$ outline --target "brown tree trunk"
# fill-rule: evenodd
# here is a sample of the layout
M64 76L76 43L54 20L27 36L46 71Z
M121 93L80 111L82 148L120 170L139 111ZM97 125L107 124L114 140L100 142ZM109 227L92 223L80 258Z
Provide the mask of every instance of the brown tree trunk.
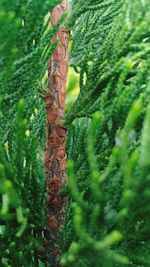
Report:
M45 166L47 187L47 228L45 241L46 249L46 256L49 263L51 267L56 267L60 266L60 257L59 234L64 224L65 218L65 214L66 204L67 198L59 194L60 189L63 187L67 179L66 174L66 141L67 129L61 125L61 122L64 117L65 108L66 88L66 83L68 67L68 49L69 31L60 26L57 35L53 39L53 43L57 38L59 41L59 43L49 63L48 74L48 87L49 91L47 96L45 97L47 117L46 122L47 133L46 142L46 150L44 162ZM55 7L51 12L51 25L53 26L57 23L63 12L67 11L67 1L63 0L60 4Z

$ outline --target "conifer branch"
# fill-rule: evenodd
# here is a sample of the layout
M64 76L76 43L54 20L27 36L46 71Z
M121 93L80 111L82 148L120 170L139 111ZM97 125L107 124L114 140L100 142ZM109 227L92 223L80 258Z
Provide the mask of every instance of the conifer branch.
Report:
M66 88L66 82L68 67L68 51L69 31L60 26L57 34L53 38L52 43L58 40L58 44L49 62L48 73L48 86L49 92L44 98L46 105L46 111L47 115L46 124L47 131L46 140L46 150L44 162L46 174L47 192L47 206L46 210L47 222L47 230L45 242L46 246L46 257L48 262L54 267L60 266L60 254L61 254L59 241L60 233L63 227L65 220L65 212L67 199L66 196L61 195L60 191L66 182L66 142L67 128L63 127L61 123L64 117L65 108ZM63 0L60 4L55 7L51 12L50 19L51 17L51 25L55 26L61 17L67 10L67 1Z

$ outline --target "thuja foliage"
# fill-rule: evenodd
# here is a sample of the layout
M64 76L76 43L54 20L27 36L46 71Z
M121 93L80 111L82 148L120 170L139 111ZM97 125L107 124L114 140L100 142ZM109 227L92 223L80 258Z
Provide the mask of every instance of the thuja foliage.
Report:
M44 170L42 165L43 147L45 143L45 117L44 102L41 98L40 94L45 92L47 84L46 71L48 61L57 43L52 46L50 44L52 38L58 28L60 22L52 29L49 24L49 10L61 1L33 0L28 1L20 0L14 0L12 1L0 0L0 22L1 26L0 37L0 93L1 97L0 104L0 203L0 242L1 246L0 253L0 266L8 266L12 267L17 266L43 266L44 254L43 244L45 221L45 183Z
M20 99L15 119L15 127L11 152L9 149L8 141L4 147L0 144L0 175L1 179L0 188L0 194L1 198L0 201L1 205L0 210L0 241L1 245L0 256L0 266L38 266L38 259L44 256L42 245L44 225L45 180L39 152L37 150L36 140L30 138L26 136L27 122L23 117L24 109L24 101Z
M13 122L17 104L20 98L25 98L25 117L30 121L29 130L33 132L42 143L45 137L45 132L44 103L40 96L39 92L47 91L47 76L45 75L47 68L47 63L56 45L56 43L51 47L50 42L54 34L57 30L58 26L50 29L49 18L49 10L61 1L51 1L43 0L45 1L36 0L28 1L16 0L11 3L7 1L2 0L0 4L0 22L3 26L0 37L1 41L0 53L1 57L0 66L1 73L0 75L1 93L4 99L3 104L5 121L3 122L4 128L4 139L6 140L11 137L13 130Z
M63 251L62 264L71 267L119 267L123 266L144 267L150 266L150 243L149 239L150 233L149 219L150 215L150 175L150 139L149 135L150 127L150 29L149 25L150 11L149 0L73 0L72 5L72 11L66 23L72 34L70 57L70 64L79 75L80 91L78 98L72 107L67 113L65 123L69 128L67 151L68 155L68 188L64 189L68 192L68 203L66 223L61 236L61 246ZM1 266L43 266L43 251L42 244L44 224L44 175L41 163L41 157L45 140L45 114L43 101L40 97L40 93L47 91L47 79L46 72L48 59L55 48L50 46L50 40L57 30L58 25L49 31L47 11L61 1L33 0L28 1L18 0L8 1L0 0L0 24L3 25L0 35L1 42L0 47L0 93L2 97L0 119L1 124L0 135L1 140L0 153L0 216Z
M70 58L70 63L79 75L80 85L80 93L71 110L67 112L65 124L69 126L68 145L68 152L69 200L66 223L62 238L62 247L64 252L62 263L67 266L78 267L82 266L113 267L129 266L142 267L150 266L150 242L149 238L150 234L150 178L149 174L150 168L150 140L149 136L150 124L150 31L149 23L150 13L149 0L117 1L112 0L86 1L75 0L72 6L72 13L69 18L67 24L72 30L72 34Z

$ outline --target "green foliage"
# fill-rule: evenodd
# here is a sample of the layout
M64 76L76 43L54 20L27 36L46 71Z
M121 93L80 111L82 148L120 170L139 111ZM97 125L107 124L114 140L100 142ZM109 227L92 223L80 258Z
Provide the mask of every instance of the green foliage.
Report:
M47 89L47 77L46 72L48 60L57 44L50 45L51 40L63 18L53 29L50 28L49 21L49 10L59 3L59 0L52 1L42 0L14 0L12 1L0 0L0 22L1 26L0 37L0 123L0 189L0 241L1 245L0 256L0 266L14 267L33 266L46 266L40 259L44 260L43 240L44 236L45 220L45 179L44 170L42 162L43 153L43 149L45 142L45 120L44 101L40 98L40 93L44 93Z
M37 143L34 138L26 137L25 132L26 132L27 122L23 117L24 109L24 101L20 100L15 120L15 128L14 137L12 143L12 149L10 152L8 141L5 146L0 145L0 175L1 179L0 188L0 239L1 247L0 258L1 266L34 266L38 266L38 256L43 253L42 244L44 225L44 218L45 186L44 171L41 162L39 153L37 150Z
M88 266L107 267L118 267L125 266L146 267L150 266L150 259L149 255L150 247L149 234L150 205L149 207L150 197L149 160L150 156L149 137L149 127L150 121L149 117L150 87L150 31L149 27L150 9L149 0L117 1L106 0L92 1L78 1L73 1L73 9L67 23L72 29L72 36L70 58L70 64L80 75L80 92L76 101L67 114L65 123L69 126L68 148L69 203L65 228L62 234L62 246L64 254L62 260L65 266L78 267Z
M5 121L3 122L4 138L5 140L10 139L13 131L13 126L14 114L16 110L17 104L20 98L24 98L26 100L25 109L25 116L30 122L29 128L37 137L42 144L45 138L45 121L44 102L41 98L39 92L44 92L47 88L47 77L46 73L48 60L51 55L56 44L56 42L52 48L50 45L50 41L55 32L57 31L58 25L52 29L49 29L49 10L61 1L51 1L43 0L45 1L36 0L28 1L16 0L11 4L4 0L2 0L0 4L0 22L4 27L0 36L2 39L0 50L1 61L0 66L1 72L0 77L1 93L4 99L3 104L4 115Z
M74 267L120 267L124 266L143 267L150 267L150 243L149 239L150 233L149 221L150 215L150 174L150 139L149 134L150 128L150 29L149 25L150 11L149 0L74 0L72 4L72 11L66 24L72 31L70 58L70 64L79 75L80 92L72 108L68 110L65 122L69 127L67 146L68 158L68 189L63 189L68 192L68 202L66 223L61 235L61 244L63 253L62 262L65 266ZM52 53L55 46L50 46L50 41L59 25L49 30L48 11L61 1L33 0L29 1L17 0L10 1L0 0L0 22L3 27L0 33L0 93L2 97L0 101L0 136L1 140L0 151L0 232L1 250L0 254L1 266L45 266L40 260L43 255L42 243L44 232L44 223L45 182L44 173L41 161L45 139L45 117L44 104L39 94L47 91L47 62ZM74 82L69 82L69 90L72 90Z

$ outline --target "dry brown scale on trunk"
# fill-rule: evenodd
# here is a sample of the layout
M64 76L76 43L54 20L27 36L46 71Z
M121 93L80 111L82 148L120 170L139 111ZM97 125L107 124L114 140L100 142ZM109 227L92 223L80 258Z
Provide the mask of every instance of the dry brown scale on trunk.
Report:
M61 125L61 122L64 117L65 108L66 88L66 83L68 67L68 50L69 30L63 29L60 25L57 35L53 38L52 43L58 38L59 43L55 50L53 55L49 62L48 73L48 86L49 92L45 97L47 117L46 122L47 133L46 140L46 151L44 161L45 169L46 173L47 191L47 228L45 240L46 250L46 256L47 260L51 265L52 267L56 267L60 266L60 256L59 237L59 233L62 228L64 224L65 218L65 214L67 198L59 194L60 189L63 187L67 179L66 174L66 141L67 129ZM62 1L62 3L56 6L51 12L51 25L53 26L57 23L61 16L67 9L67 1Z

